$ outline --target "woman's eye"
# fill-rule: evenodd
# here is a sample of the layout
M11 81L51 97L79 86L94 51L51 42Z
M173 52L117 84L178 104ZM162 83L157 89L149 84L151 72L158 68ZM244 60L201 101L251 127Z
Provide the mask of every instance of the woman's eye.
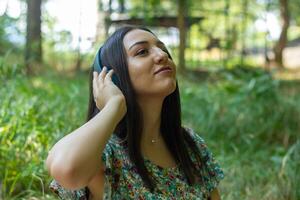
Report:
M148 51L147 49L143 49L139 51L138 51L136 55L145 55L149 52Z

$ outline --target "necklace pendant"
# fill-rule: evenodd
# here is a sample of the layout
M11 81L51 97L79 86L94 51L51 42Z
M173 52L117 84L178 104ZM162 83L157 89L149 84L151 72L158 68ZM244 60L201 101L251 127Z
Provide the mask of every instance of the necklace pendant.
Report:
M154 143L157 141L154 139L152 139L151 142Z

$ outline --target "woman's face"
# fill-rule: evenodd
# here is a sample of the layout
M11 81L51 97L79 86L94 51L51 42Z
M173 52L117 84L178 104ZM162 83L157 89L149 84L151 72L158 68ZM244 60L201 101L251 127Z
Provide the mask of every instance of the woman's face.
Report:
M138 97L165 97L172 93L176 88L176 68L174 63L168 56L165 45L156 37L152 33L142 30L138 29L134 29L126 34L123 40L123 43L126 51L127 57L129 75L135 91Z

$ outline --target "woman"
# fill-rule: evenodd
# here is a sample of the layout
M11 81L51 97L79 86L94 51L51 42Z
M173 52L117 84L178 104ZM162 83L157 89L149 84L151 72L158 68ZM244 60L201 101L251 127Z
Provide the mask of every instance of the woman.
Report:
M219 166L214 160L201 137L193 132L193 130L182 127L181 122L180 102L178 86L176 79L176 67L164 44L149 30L145 28L130 26L124 26L114 32L100 49L97 55L91 72L90 87L90 99L87 122L83 125L57 142L49 153L46 163L49 172L54 179L49 187L63 199L211 199L215 200L221 198L216 187L224 175ZM106 66L110 66L112 70L108 70Z

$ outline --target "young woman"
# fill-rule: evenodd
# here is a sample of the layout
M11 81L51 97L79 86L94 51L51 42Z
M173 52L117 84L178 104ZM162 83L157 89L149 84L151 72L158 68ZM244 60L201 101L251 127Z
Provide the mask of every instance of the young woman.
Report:
M51 189L59 195L61 199L90 199L94 200L107 199L208 199L216 200L220 198L217 186L220 180L224 177L223 172L212 156L202 138L191 130L182 126L181 121L180 99L176 74L176 67L164 44L149 30L142 27L124 26L113 33L100 49L97 55L91 72L90 85L90 98L87 122L57 142L50 151L46 163L49 173L54 179L50 185Z

